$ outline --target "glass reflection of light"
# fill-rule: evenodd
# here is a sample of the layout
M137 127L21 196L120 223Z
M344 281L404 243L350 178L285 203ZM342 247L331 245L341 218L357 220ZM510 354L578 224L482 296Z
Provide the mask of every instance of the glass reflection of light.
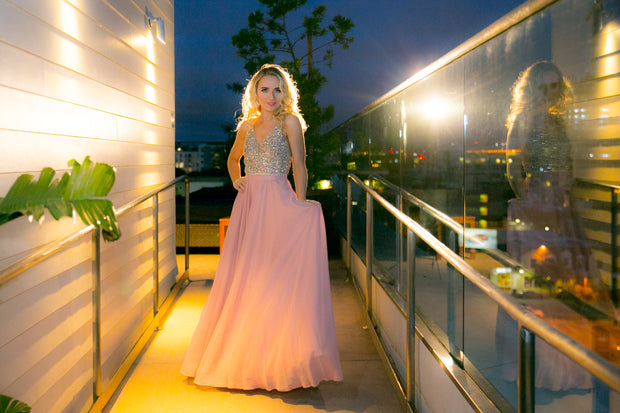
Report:
M445 101L440 99L441 98L434 97L425 102L420 106L420 110L424 116L430 119L434 120L438 120L443 118L449 113L450 107Z

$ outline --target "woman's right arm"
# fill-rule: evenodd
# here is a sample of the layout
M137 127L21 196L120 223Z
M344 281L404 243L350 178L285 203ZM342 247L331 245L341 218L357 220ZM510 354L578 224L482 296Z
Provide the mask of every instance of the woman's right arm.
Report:
M237 131L236 137L228 158L227 161L227 168L234 187L239 191L243 191L245 188L245 180L241 175L240 159L243 155L243 150L245 138L249 127L247 120L241 125Z

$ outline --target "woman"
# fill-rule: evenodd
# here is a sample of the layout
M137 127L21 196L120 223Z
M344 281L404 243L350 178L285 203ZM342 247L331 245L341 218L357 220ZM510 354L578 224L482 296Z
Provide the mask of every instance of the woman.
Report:
M511 112L508 118L507 152L508 156L507 171L510 184L518 198L509 201L509 221L511 230L508 235L508 252L533 270L543 279L567 283L571 280L580 286L587 277L586 284L600 281L596 264L590 250L575 204L572 189L574 181L572 169L572 151L565 124L564 115L566 105L569 100L570 86L553 62L540 61L530 66L521 75L514 85Z
M194 384L247 390L256 388L283 391L301 387L314 387L324 380L342 380L331 301L324 222L320 204L306 199L307 176L303 132L306 126L297 106L298 92L290 75L279 65L264 65L252 78L246 87L242 102L243 113L238 123L236 139L228 159L228 168L234 187L239 191L234 204L213 287L185 356L181 372L194 379ZM287 175L292 163L295 188L293 193ZM244 157L246 176L241 176L240 157Z
M507 176L517 198L508 201L508 218L507 251L535 274L536 283L546 282L552 294L565 299L563 303L575 303L573 296L579 298L583 317L563 306L551 303L547 300L531 301L529 309L557 328L572 336L583 344L592 347L593 325L612 327L613 307L607 289L602 280L574 199L573 188L574 181L571 144L566 130L565 113L571 92L569 83L553 63L540 60L523 71L513 87L513 98L507 122ZM536 387L543 387L554 391L591 388L591 375L540 339L536 346ZM516 322L503 311L498 311L498 345L504 349L503 373L506 380L517 380L517 365L504 362L518 353L516 341L502 341L517 331Z

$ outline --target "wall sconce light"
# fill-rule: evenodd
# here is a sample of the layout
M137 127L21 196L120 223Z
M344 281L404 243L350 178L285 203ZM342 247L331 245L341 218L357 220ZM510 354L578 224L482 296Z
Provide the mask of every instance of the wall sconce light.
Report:
M161 17L154 17L148 9L149 8L145 7L145 22L146 26L154 30L155 37L163 44L166 44L165 37L165 25Z

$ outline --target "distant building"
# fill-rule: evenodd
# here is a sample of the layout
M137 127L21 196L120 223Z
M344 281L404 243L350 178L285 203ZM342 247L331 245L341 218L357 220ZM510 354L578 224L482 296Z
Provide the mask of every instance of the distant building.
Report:
M195 144L197 143L189 143L177 142L177 147L175 153L175 167L179 169L183 169L186 173L197 172L208 170L220 170L226 168L227 151L226 147L226 143L220 142L214 142Z
M201 163L202 170L219 170L226 169L227 151L226 143L222 142L211 142L209 143L205 143L200 145L198 150Z
M186 173L197 172L201 170L200 159L198 149L194 144L193 146L187 145L177 145L175 153L175 167L179 169L183 169Z

